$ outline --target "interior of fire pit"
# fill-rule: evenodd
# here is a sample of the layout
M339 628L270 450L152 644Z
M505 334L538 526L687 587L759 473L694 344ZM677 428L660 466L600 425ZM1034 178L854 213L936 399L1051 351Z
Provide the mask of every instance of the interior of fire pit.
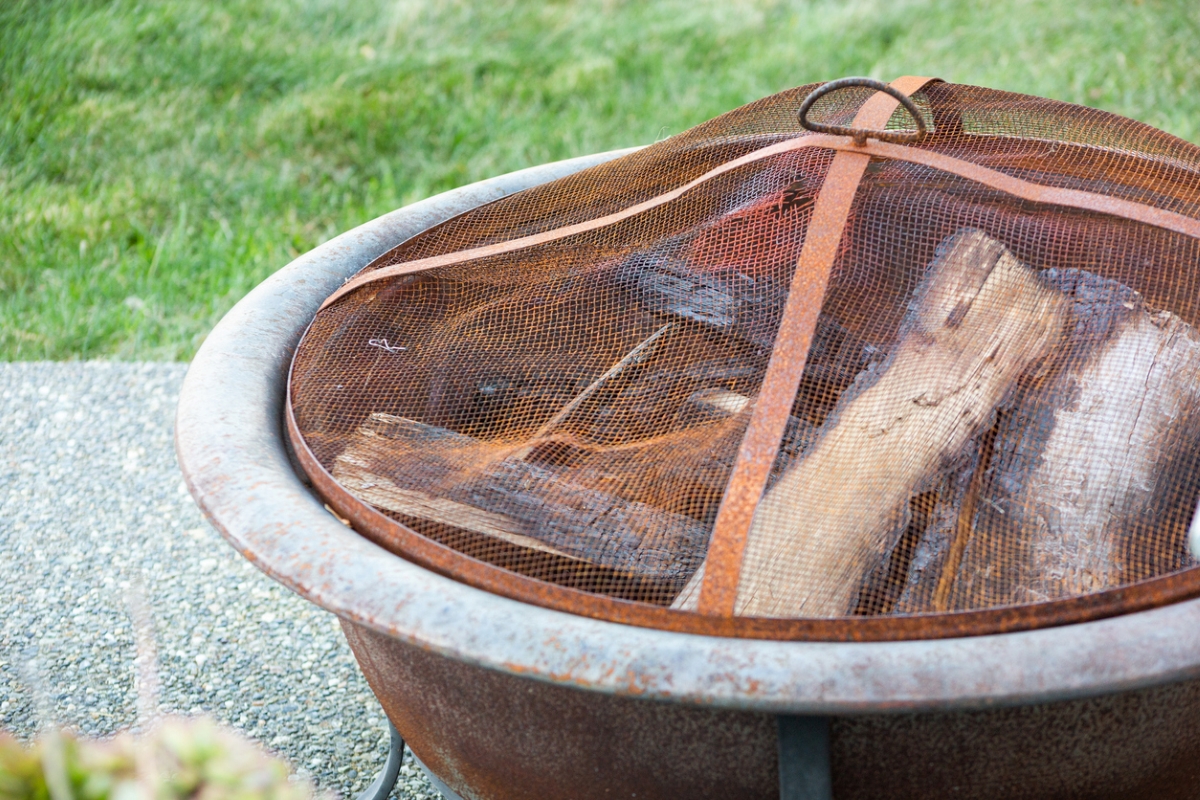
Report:
M801 296L790 286L836 151L807 144L794 112L815 86L783 92L623 158L467 212L396 247L333 295L316 317L294 358L288 424L299 459L323 496L362 533L406 558L494 592L578 613L670 629L773 638L906 638L1010 630L1112 615L1200 593L1186 534L1200 495L1200 346L1197 236L1153 220L1199 215L1200 150L1173 137L1111 114L974 87L931 82L913 96L930 134L914 149L959 160L1032 185L1108 197L1160 214L1151 220L1040 201L910 158L873 158L857 190L824 295ZM776 337L788 302L820 304L803 371L758 502L746 510L748 531L732 615L696 614L713 535L765 378L782 353ZM824 97L811 114L845 124L873 92L851 89ZM890 127L912 126L901 109Z

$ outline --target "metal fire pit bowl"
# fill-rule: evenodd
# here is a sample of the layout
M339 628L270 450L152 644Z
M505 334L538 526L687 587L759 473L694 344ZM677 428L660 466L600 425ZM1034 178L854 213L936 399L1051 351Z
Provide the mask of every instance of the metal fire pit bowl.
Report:
M368 682L412 750L449 792L476 800L631 798L1005 798L1200 798L1200 598L1095 622L968 638L865 643L740 640L640 628L571 615L495 596L418 567L374 545L340 523L303 481L289 459L283 428L285 382L292 351L320 303L349 276L400 241L471 207L624 154L620 151L541 166L474 184L392 212L340 236L297 259L249 293L215 328L192 363L181 394L176 431L177 452L187 483L204 513L233 545L264 572L337 616Z

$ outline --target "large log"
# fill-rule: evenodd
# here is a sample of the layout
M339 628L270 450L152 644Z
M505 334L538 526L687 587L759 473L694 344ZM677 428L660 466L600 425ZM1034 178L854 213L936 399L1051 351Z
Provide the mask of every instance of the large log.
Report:
M772 485L761 500L747 542L736 607L738 615L827 617L849 614L864 578L890 546L907 513L909 501L943 462L957 456L986 425L1021 375L1042 360L1058 340L1065 303L1061 293L1046 286L998 242L978 231L963 231L944 243L916 294L898 344L881 368L864 376L839 403L810 451Z
M1183 534L1200 492L1200 478L1190 458L1200 437L1200 334L1171 312L1150 310L1140 295L1124 285L1080 270L1047 270L1045 280L1070 298L1070 317L1059 361L1046 380L1023 389L998 428L988 480L982 484L974 516L975 532L967 544L950 607L981 607L1052 600L1095 592L1183 566L1188 561Z
M375 414L354 434L334 464L333 477L359 499L400 516L448 526L501 540L505 543L654 580L682 583L701 559L708 530L695 519L615 496L565 479L554 470L511 457L505 449L454 432L386 414Z
M888 589L895 594L895 601L889 606L878 609L878 614L897 613L902 614L950 610L951 594L957 590L956 579L966 545L972 537L981 484L987 473L995 435L995 425L974 439L958 458L941 470L928 495L928 511L919 528L912 531L911 551L904 570L895 575L895 584ZM894 562L899 554L893 553L888 560Z

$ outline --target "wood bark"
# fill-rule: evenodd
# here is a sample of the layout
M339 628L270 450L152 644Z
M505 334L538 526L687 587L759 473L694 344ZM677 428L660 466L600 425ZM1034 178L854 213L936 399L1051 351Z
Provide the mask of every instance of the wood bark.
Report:
M625 285L648 307L660 313L695 322L714 329L729 332L761 346L770 347L788 294L786 284L768 280L756 281L735 270L702 271L691 268L684 259L659 252L640 252L632 255L619 269L618 280Z
M361 500L404 517L455 527L525 548L658 580L681 582L699 562L707 534L705 527L692 518L621 498L569 481L551 469L507 456L507 450L445 429L385 414L374 414L353 436L334 464L333 477Z
M883 366L852 389L831 416L811 450L770 487L760 502L747 542L736 608L738 615L827 617L848 614L864 577L893 542L884 541L906 515L908 502L938 466L961 451L988 421L1024 372L1042 360L1058 340L1064 305L1062 293L1048 288L997 241L978 231L964 231L945 242L916 295L898 345Z
M897 597L890 607L880 608L878 613L894 613L903 614L950 610L950 597L957 588L956 580L965 548L972 538L976 506L979 500L979 485L986 474L994 435L994 427L976 437L972 445L964 449L960 457L941 470L928 495L928 512L919 529L912 531L911 551L904 570L895 575L895 585L888 587ZM902 554L893 553L888 560L893 561Z
M973 535L959 575L952 607L981 607L1052 600L1095 592L1180 567L1188 561L1183 534L1194 508L1200 483L1191 454L1200 438L1200 334L1175 315L1149 309L1139 294L1117 282L1078 270L1049 270L1044 279L1070 299L1070 317L1058 364L1045 380L1023 389L998 428L989 476L975 510Z

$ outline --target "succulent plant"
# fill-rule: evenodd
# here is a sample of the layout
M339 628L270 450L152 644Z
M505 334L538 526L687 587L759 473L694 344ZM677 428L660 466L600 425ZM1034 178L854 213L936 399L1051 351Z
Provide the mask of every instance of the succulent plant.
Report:
M28 747L0 730L0 800L240 800L309 800L315 796L312 785L292 775L286 763L267 754L259 745L206 717L164 719L147 732L139 735L124 733L106 740L80 739L66 732L53 730Z

